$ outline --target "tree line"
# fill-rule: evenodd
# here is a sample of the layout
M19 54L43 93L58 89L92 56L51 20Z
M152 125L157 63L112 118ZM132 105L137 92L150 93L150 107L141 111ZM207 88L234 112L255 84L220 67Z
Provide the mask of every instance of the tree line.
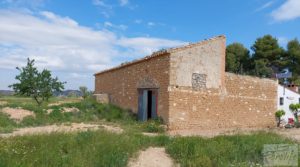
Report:
M288 42L286 49L280 46L277 39L270 35L265 35L265 36L257 38L253 45L251 46L252 54L242 43L233 43L227 46L226 51L226 71L238 74L249 75L260 77L270 78L275 77L275 73L279 73L283 70L288 69L292 74L292 78L289 79L289 81L295 84L300 84L300 43L296 38Z

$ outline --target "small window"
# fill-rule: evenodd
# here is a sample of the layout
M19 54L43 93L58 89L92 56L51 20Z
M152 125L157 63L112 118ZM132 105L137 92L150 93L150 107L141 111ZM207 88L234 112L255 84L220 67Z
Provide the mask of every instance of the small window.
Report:
M283 105L284 103L284 98L282 97L280 97L280 105ZM300 99L299 98L299 100L300 100Z

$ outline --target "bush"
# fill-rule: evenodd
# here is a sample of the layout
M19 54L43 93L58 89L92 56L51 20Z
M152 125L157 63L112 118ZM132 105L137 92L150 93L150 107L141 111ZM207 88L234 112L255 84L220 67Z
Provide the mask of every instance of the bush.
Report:
M146 132L155 133L160 133L165 132L165 130L163 126L162 125L162 120L160 119L156 119L154 120L150 120L146 122L144 122L142 126L143 128Z
M295 122L294 125L296 128L300 128L300 122Z

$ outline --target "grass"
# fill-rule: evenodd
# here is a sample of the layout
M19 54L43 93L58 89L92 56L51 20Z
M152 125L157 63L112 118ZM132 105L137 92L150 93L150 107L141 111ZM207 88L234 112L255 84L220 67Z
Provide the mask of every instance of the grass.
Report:
M126 166L129 158L141 149L151 146L161 146L168 142L168 138L164 136L150 138L140 135L135 135L126 133L119 135L103 131L99 131L95 132L86 132L67 134L56 134L37 136L33 136L15 137L11 139L0 139L0 166L54 166L52 167L61 166L105 166Z
M8 115L5 114L0 112L0 132L4 133L11 132L17 125L14 121L10 119Z
M112 105L99 104L95 100L91 99L81 100L83 101L63 104L56 106L50 106L46 103L41 106L37 106L33 100L28 98L10 98L1 99L9 102L1 108L8 107L15 108L20 107L24 109L32 111L35 113L35 117L30 116L26 117L19 123L10 123L14 121L9 119L9 117L5 115L0 115L0 120L7 123L0 124L0 132L8 132L14 129L14 128L32 126L40 126L45 125L62 123L71 122L99 122L103 121L124 124L136 124L135 116L127 110L122 109L116 106ZM79 109L79 112L63 112L63 107L70 108L74 107ZM53 111L49 114L47 114L47 110L51 109ZM52 99L52 103L59 100Z
M77 122L110 123L117 124L123 128L125 132L121 134L114 134L101 130L90 132L70 133L66 134L60 133L55 133L48 135L36 135L7 138L0 138L0 167L5 166L85 166L126 166L129 158L136 155L139 150L152 146L158 146L165 147L167 152L179 164L184 167L195 166L199 167L203 166L207 167L214 166L249 166L262 165L262 151L264 144L285 144L294 142L273 133L260 132L249 135L220 136L210 139L198 137L170 137L164 135L164 129L161 125L161 120L155 120L144 123L137 122L135 115L128 111L113 105L106 105L97 103L91 99L49 107L45 104L39 108L31 99L25 98L5 98L10 103L1 107L20 107L35 112L36 117L27 117L21 123L16 123L6 115L0 112L0 132L7 132L19 127L34 126L70 122ZM75 107L79 109L79 112L71 113L62 113L62 107ZM153 137L143 136L141 132L150 132L161 133L160 136ZM47 114L48 109L54 110L51 114ZM56 102L60 99L51 99L52 102Z
M219 136L211 139L207 139L196 137L186 137L182 138L180 137L176 138L169 143L166 147L167 152L175 159L184 167L191 166L201 166L205 167L210 166L243 166L248 167L257 164L263 165L263 160L262 151L264 144L290 144L295 142L284 138L274 133L259 132L249 135Z
M264 144L294 143L293 142L271 133L266 133L262 132L251 135L220 136L210 139L206 139L198 137L171 137L165 136L149 137L134 133L128 132L121 134L115 134L100 130L95 132L85 132L64 134L58 133L47 135L26 136L0 139L0 166L37 166L41 167L46 166L106 166L126 166L130 157L134 156L140 150L152 146L165 147L170 156L182 166L208 167L213 166L252 166L255 164L262 164L262 157L261 153Z

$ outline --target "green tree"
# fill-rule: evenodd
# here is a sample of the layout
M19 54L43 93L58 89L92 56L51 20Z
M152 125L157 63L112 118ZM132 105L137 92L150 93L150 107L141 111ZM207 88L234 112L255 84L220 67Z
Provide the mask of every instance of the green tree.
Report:
M271 77L273 73L272 68L267 65L267 62L262 59L258 59L260 60L254 60L254 67L253 71L255 76L263 77L267 77L269 78Z
M278 110L275 114L275 116L277 120L277 127L279 127L281 123L281 117L285 115L285 111L283 110Z
M61 92L64 88L64 86L65 82L59 82L58 78L52 78L51 72L50 71L45 69L41 72L40 73L34 65L34 60L30 60L28 57L26 67L22 67L22 68L17 67L16 69L21 73L14 78L20 82L16 83L9 86L10 87L15 91L16 95L19 95L31 97L36 101L38 105L41 105L43 101L48 100L52 95L53 97L53 92Z
M235 73L239 74L243 74L248 73L250 65L249 63L250 57L249 50L239 43L234 43L229 45L228 45L226 49L226 71Z
M83 99L86 99L89 95L90 97L90 92L89 92L87 87L83 86L79 87L79 89L82 94Z
M278 41L278 40L270 35L266 35L262 37L257 39L254 44L251 48L252 49L254 53L252 57L254 64L254 70L256 71L253 73L259 76L265 76L270 77L273 75L271 74L270 76L269 69L276 69L280 70L284 67L285 63L284 58L283 60L284 53L284 49L279 46ZM261 70L257 68L263 67L263 69ZM277 71L273 71L270 73L275 73ZM265 72L260 72L260 71L264 71Z
M300 63L300 44L298 40L296 39L289 41L289 42L287 46L286 57L287 63L286 67L293 73L293 77L292 77L291 81L297 84L300 84L300 67L299 69Z

